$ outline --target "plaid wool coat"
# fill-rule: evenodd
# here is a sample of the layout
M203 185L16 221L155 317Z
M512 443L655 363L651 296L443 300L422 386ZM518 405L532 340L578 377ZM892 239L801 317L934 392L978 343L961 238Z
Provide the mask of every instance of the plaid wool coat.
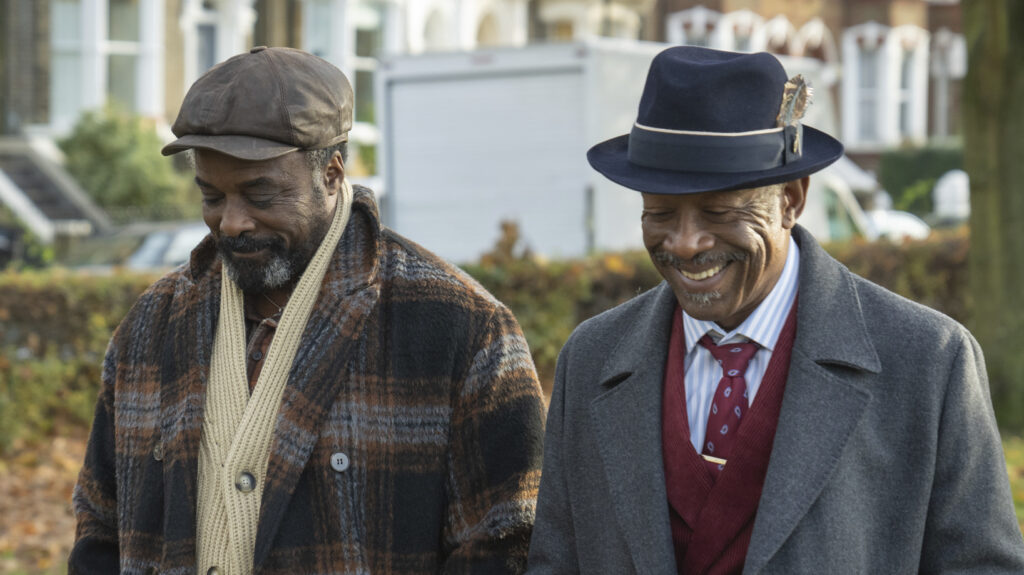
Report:
M372 192L356 186L352 214L312 310L283 395L272 442L255 546L254 571L261 574L511 573L523 570L533 521L542 454L543 402L527 343L510 311L464 273L380 225ZM194 250L191 262L161 279L142 295L113 335L104 363L101 389L85 462L72 498L78 522L69 573L194 573L196 569L196 508L198 455L207 383L220 302L221 264L209 236ZM342 473L331 468L331 455L340 452L349 456L350 467Z

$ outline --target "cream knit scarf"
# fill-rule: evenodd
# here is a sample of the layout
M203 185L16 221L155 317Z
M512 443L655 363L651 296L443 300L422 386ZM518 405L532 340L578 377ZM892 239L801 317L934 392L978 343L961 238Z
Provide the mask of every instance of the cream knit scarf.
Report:
M205 415L201 438L198 470L197 571L204 574L215 565L222 575L252 574L255 541L270 448L281 399L302 334L336 247L349 218L352 201L352 187L344 179L332 224L289 299L267 354L266 362L250 397L245 356L247 346L243 313L244 294L226 274L222 274L220 314L215 339L205 403Z

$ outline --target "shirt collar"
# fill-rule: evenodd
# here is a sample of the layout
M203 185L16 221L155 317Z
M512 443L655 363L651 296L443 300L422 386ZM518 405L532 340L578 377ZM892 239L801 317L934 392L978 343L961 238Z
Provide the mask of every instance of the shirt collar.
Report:
M790 236L787 256L781 276L766 298L761 303L737 328L727 333L714 322L696 319L682 312L687 355L691 352L701 337L709 333L721 344L748 340L756 342L765 349L773 350L797 294L799 265L799 247Z

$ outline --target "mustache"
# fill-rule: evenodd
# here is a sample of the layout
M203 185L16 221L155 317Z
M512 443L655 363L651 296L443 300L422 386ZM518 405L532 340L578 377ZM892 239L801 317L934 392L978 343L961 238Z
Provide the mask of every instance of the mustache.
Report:
M734 261L742 262L748 260L748 255L743 252L703 252L690 259L681 258L664 250L660 249L652 254L652 259L657 263L670 266L678 269L689 266L698 266L724 264Z
M280 251L284 249L284 243L280 238L274 237L257 237L249 235L242 235L235 237L222 236L217 239L218 249L223 253L251 253L266 249L270 251Z

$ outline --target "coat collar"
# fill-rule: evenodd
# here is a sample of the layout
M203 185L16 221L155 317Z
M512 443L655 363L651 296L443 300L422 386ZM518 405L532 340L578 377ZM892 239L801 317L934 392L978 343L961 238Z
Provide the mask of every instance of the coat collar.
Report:
M798 311L798 328L796 345L810 360L820 364L833 364L874 373L880 373L881 365L862 313L860 301L854 282L854 276L844 267L827 254L804 228L797 225L792 234L801 250L799 281L800 304Z
M744 572L755 573L768 563L819 495L838 461L838 456L859 421L870 399L870 392L852 381L851 372L880 373L881 365L865 323L852 274L825 253L805 229L797 226L792 233L801 250L796 338L775 441ZM662 386L675 296L664 281L645 296L650 301L636 307L635 316L601 369L600 383L606 390L592 401L590 410L617 519L639 572L675 573L666 495L661 436Z

